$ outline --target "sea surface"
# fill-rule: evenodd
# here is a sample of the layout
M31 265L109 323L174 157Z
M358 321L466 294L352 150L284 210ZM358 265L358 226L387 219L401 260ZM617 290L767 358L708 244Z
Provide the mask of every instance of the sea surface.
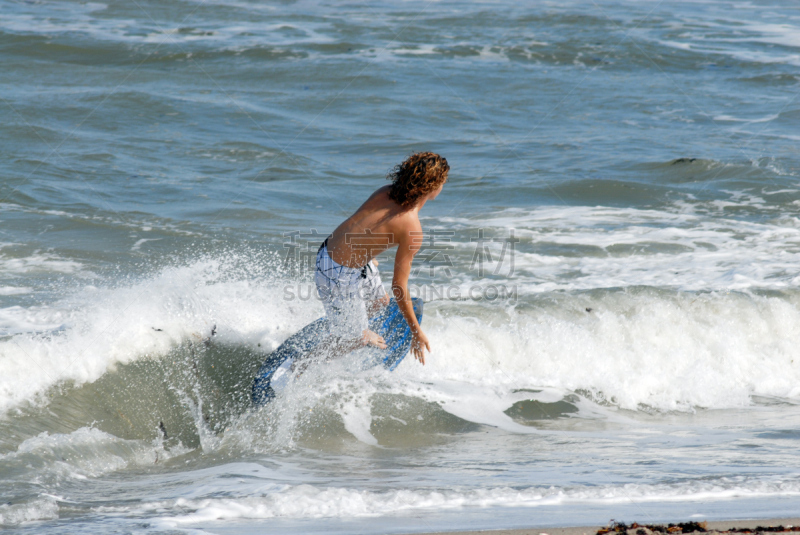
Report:
M168 534L401 533L464 529L797 516L800 496L800 5L782 1L560 1L554 2L146 0L106 1L0 0L0 530L19 534L106 533ZM293 333L322 315L307 265L320 241L380 185L392 167L419 149L440 152L452 166L444 192L420 212L426 236L410 283L426 302L423 326L434 348L424 367L407 357L395 371L361 366L358 354L312 365L264 409L250 405L251 378L265 357ZM394 261L389 254L379 266L388 286Z

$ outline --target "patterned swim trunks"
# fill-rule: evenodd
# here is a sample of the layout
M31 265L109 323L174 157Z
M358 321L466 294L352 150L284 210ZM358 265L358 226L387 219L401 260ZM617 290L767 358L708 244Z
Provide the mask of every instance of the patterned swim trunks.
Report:
M363 331L368 329L367 302L383 298L386 294L378 270L371 261L361 268L352 268L339 264L332 259L328 251L327 238L320 247L316 259L315 283L329 321L331 334L349 339L362 336Z

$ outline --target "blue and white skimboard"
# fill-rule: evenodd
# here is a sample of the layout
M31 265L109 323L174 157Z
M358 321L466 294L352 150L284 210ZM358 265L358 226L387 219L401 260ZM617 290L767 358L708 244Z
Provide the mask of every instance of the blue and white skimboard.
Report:
M261 405L273 398L287 386L292 377L292 367L293 363L309 356L322 341L329 336L327 318L320 318L290 337L272 353L268 356L255 376L252 391L252 400L254 404ZM369 328L384 338L388 349L369 348L370 356L368 360L371 365L382 365L391 371L397 366L409 351L412 339L409 325L400 311L395 300L391 299L389 304L378 314L369 320ZM419 298L411 298L416 319L421 323L423 312L423 301Z

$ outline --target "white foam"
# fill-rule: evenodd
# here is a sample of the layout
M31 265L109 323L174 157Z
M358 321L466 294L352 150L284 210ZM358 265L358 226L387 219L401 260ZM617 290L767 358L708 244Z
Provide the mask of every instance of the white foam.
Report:
M66 478L82 480L88 478L94 478L130 467L152 466L156 463L184 454L188 451L185 447L179 446L165 449L160 437L151 442L122 439L94 428L82 427L70 433L53 433L43 432L36 436L25 440L13 451L0 456L0 462L14 466L35 464L40 467L37 471L34 481L45 486Z
M21 212L35 216L53 216L87 222L94 224L102 223L117 227L129 228L133 231L153 231L153 219L148 219L146 225L141 221L122 219L117 216L109 216L83 213L79 211L67 212L61 210L43 209L18 205L13 203L0 203L0 208L5 211L12 211ZM186 230L168 221L159 221L156 228L185 236L196 236L195 232ZM16 243L0 243L0 248L20 245ZM47 258L60 258L48 253Z
M487 236L505 238L511 228L523 242L515 247L513 274L508 255L504 264L486 262L490 273L500 266L499 277L482 278L472 261L476 245L465 240L451 242L456 247L452 255L459 268L455 280L470 284L516 284L520 292L527 293L645 285L689 291L767 289L790 289L798 287L794 266L800 264L800 229L776 209L776 219L767 223L756 223L725 217L725 211L732 207L750 206L766 210L770 209L762 197L737 193L728 201L714 201L701 207L675 204L676 211L599 207L541 207L529 210L510 209L482 218L479 223L465 218L447 217L437 220L449 227L465 231L473 228L473 239L477 234L477 226L485 229ZM575 249L592 248L596 254L566 255L536 253L530 250L542 243L555 244ZM487 243L496 259L500 257L503 243Z
M43 35L82 34L98 40L127 43L178 44L206 43L241 48L303 44L313 44L335 42L325 32L330 26L326 23L311 23L283 22L265 23L258 21L239 20L234 23L225 25L219 20L206 20L194 27L183 26L175 27L163 22L159 23L147 17L138 20L97 16L93 13L106 9L106 5L94 3L83 4L78 8L51 2L45 12L35 6L21 4L15 5L13 10L4 11L0 24L0 29L7 33ZM238 4L248 10L261 9L255 4Z
M220 326L218 336L223 340L274 345L322 312L317 302L286 304L278 287L258 280L218 281L227 264L223 261L210 260L183 267L166 269L151 279L126 287L80 292L69 298L46 308L29 308L13 307L3 310L0 319L6 329L16 333L21 330L38 331L49 328L60 328L59 332L46 337L29 334L19 334L0 343L0 411L35 397L39 393L59 382L70 380L78 384L94 381L118 364L149 356L158 358L182 341L194 336L204 337L215 322Z
M70 310L47 307L28 307L15 306L0 309L0 336L23 333L32 333L57 330L62 327L70 316Z
M0 286L0 295L10 296L13 295L21 295L30 293L34 290L29 287Z
M24 503L8 504L4 504L0 505L0 526L11 526L34 521L50 520L58 518L58 506L55 499L48 497L41 497Z
M167 513L152 520L154 526L164 529L223 520L285 518L350 518L413 514L426 511L456 510L474 508L537 507L548 506L597 504L606 505L634 503L712 501L740 498L774 498L800 495L800 485L795 481L748 480L743 478L720 478L712 481L695 481L672 484L633 484L570 488L530 488L516 489L504 487L478 489L456 488L437 490L400 490L376 491L306 485L286 486L283 490L265 495L223 498L183 499L153 502L134 508L139 515L157 511Z
M748 406L752 394L789 398L800 383L800 333L794 327L800 320L797 304L780 299L721 294L664 296L621 292L590 300L586 297L560 301L557 305L528 310L499 310L489 315L477 306L448 315L445 305L427 312L424 328L432 342L434 351L423 368L407 358L394 373L409 381L406 392L423 391L432 400L442 401L445 409L461 404L485 414L479 418L461 409L452 412L468 419L507 428L502 411L514 402L504 394L515 389L550 387L562 392L587 391L618 406L635 410L644 405L664 410L689 410L693 407L723 408ZM583 309L588 305L595 307L590 314ZM494 422L485 412L494 410ZM492 400L499 400L493 409Z
M154 241L158 241L162 239L160 238L143 238L138 240L137 241L133 246L132 245L131 251L139 251L142 245L146 243L147 242Z
M778 118L779 116L778 114L774 114L759 118L751 119L733 117L733 116L721 114L713 117L714 120L718 121L737 122L752 123L756 123L769 122Z
M682 40L653 38L648 36L648 31L638 29L633 32L645 39L652 39L662 45L683 50L690 50L708 57L722 55L748 62L771 64L781 63L795 66L800 65L800 55L772 45L789 48L800 48L800 38L798 38L798 27L792 24L767 22L750 19L746 20L728 18L729 13L721 13L712 19L707 17L699 23L696 19L688 20L677 26L684 31L678 37ZM757 45L769 45L767 48Z
M568 257L524 252L517 256L517 275L505 282L519 285L521 305L444 299L428 304L424 326L435 349L424 369L407 358L393 374L342 371L324 393L352 396L339 410L348 431L367 444L376 443L369 431L369 394L379 391L424 395L465 419L523 432L503 411L518 399L509 395L513 389L550 387L563 394L582 390L624 408L638 409L642 404L664 410L747 406L752 394L789 398L800 383L800 333L791 326L800 323L796 292L773 298L727 293L732 288L777 288L793 291L800 283L794 269L800 262L800 223L790 218L767 224L728 220L697 213L591 207L549 207L533 210L505 210L481 221L485 227L500 230L513 225L533 243L544 242L605 248L621 244L662 243L685 246L676 253ZM254 275L267 264L232 256L226 260L206 259L184 267L171 267L133 285L82 292L46 307L11 307L0 310L0 325L6 334L52 331L49 335L19 334L0 342L0 411L29 400L60 381L71 380L78 384L94 381L116 365L144 357L159 358L184 340L207 333L216 322L220 341L261 345L267 351L323 313L317 300L284 300L283 285ZM535 297L545 291L587 289L595 294L574 293L542 301ZM483 282L459 267L455 273L463 287ZM447 224L461 231L474 222L449 217ZM232 260L250 265L246 274L230 266ZM764 201L753 196L738 198L739 203ZM471 252L458 252L462 263L469 263ZM673 290L696 289L712 293L690 294ZM597 288L634 288L596 293ZM656 287L660 290L635 289L641 286Z
M444 410L467 421L492 426L516 433L539 433L536 428L520 424L504 412L517 402L530 399L549 404L577 391L578 417L614 419L618 407L631 410L692 411L699 409L747 408L755 395L785 400L800 395L800 343L798 295L792 300L733 294L676 294L649 290L563 297L526 303L521 307L442 302L428 304L423 326L434 348L423 367L408 356L393 373L379 367L364 371L352 366L359 360L355 357L312 366L269 405L277 419L276 427L253 432L260 424L247 418L226 432L225 440L239 448L264 450L262 435L270 435L270 448L291 448L308 415L319 408L338 413L348 432L368 446L378 444L370 430L374 394L395 394L437 403Z
M38 252L25 257L13 258L5 256L0 256L0 276L6 275L22 275L34 273L45 273L49 272L74 274L83 272L83 266L78 262L61 258L53 254Z
M370 433L370 426L372 420L368 400L368 391L362 391L357 394L344 401L341 406L340 411L346 429L363 443L374 446L378 444L377 439Z
M415 48L402 47L391 50L395 55L431 55L439 53L436 49L435 45L419 45Z
M755 35L746 37L745 39L756 42L772 44L776 44L787 47L800 48L800 26L788 24L780 24L761 22L749 22L743 25L745 30L751 32ZM731 21L738 25L743 21Z
M637 409L643 405L665 410L689 410L694 407L740 407L748 405L752 394L781 397L793 396L800 381L800 333L793 327L800 322L800 312L794 300L723 293L689 294L642 291L618 291L592 297L580 294L519 308L481 303L439 301L428 305L424 327L435 349L424 368L408 357L394 373L377 370L367 373L343 369L327 378L328 384L309 397L346 393L341 411L347 430L367 444L375 444L369 432L369 395L378 391L422 395L464 419L512 430L523 431L502 412L520 398L510 394L513 389L549 387L559 392L586 391L624 408ZM95 291L61 304L60 313L51 324L64 327L49 337L18 335L0 343L5 358L0 359L0 406L4 409L29 399L57 382L69 379L79 384L97 379L115 364L149 356L157 358L178 343L217 324L220 340L272 347L323 312L316 301L284 301L279 286L263 282L219 280L220 263L209 261L182 268L168 268L152 279L127 288Z

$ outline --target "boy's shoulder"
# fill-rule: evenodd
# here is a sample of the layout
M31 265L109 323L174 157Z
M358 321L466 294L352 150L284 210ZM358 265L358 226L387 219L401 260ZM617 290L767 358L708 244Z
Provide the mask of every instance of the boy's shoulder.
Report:
M395 230L412 231L421 229L417 210L403 208L393 199L389 195L390 185L386 185L376 190L370 197L362 208L369 212L384 212L384 224L392 226Z

